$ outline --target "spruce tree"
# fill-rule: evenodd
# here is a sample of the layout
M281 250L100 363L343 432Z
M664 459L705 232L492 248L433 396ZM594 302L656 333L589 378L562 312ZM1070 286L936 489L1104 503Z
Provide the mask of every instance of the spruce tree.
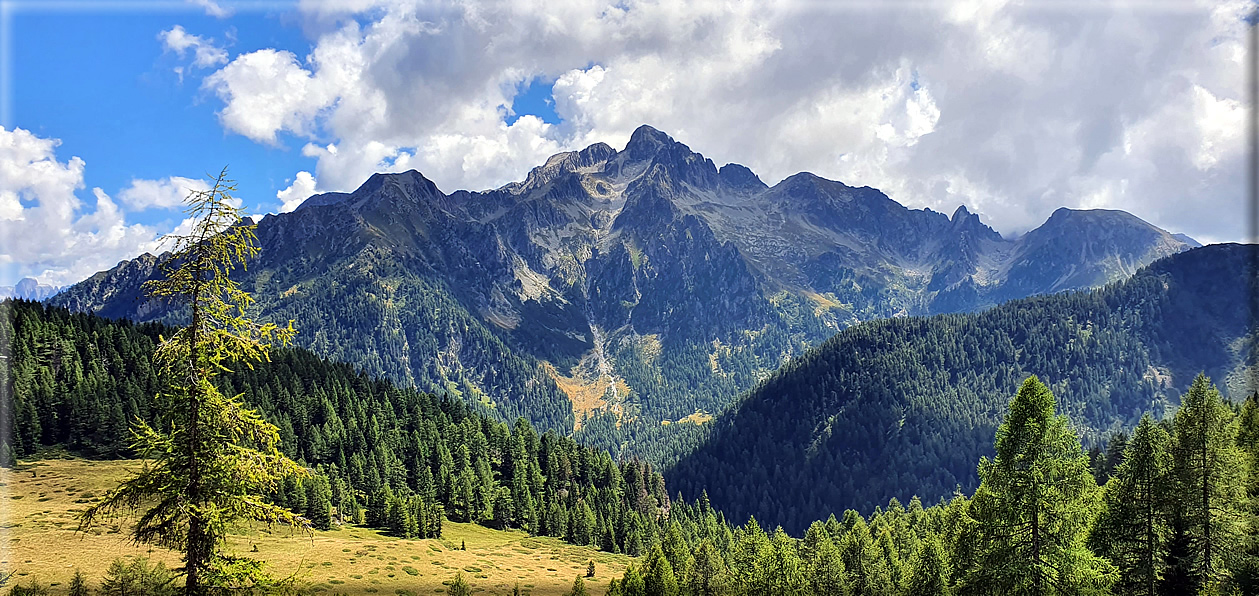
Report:
M331 496L326 477L320 476L315 476L306 480L306 507L305 514L312 527L319 530L330 530L332 522L331 509Z
M68 596L89 596L90 590L87 585L85 576L83 574L80 569L76 568L75 572L71 580L69 587Z
M1050 390L1033 375L1025 381L1011 403L1008 414L996 434L995 459L982 458L979 465L980 484L971 503L968 513L977 524L976 561L967 569L960 586L963 594L997 594L1020 596L1107 594L1115 578L1114 566L1085 548L1086 531L1096 511L1098 489L1089 467L1089 460L1065 417L1055 415L1055 400Z
M1089 542L1094 552L1106 557L1118 568L1119 576L1116 586L1121 593L1155 596L1167 557L1168 519L1172 486L1170 436L1146 414L1141 420L1126 450L1126 456L1115 470L1111 479L1104 488L1103 507L1091 533Z

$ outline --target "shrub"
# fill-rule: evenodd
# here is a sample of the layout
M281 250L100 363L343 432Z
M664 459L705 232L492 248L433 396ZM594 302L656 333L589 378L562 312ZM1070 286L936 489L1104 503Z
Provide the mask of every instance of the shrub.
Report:
M101 596L175 596L174 576L160 561L153 565L146 557L137 557L128 564L121 558L116 558L111 564L101 585L99 592Z

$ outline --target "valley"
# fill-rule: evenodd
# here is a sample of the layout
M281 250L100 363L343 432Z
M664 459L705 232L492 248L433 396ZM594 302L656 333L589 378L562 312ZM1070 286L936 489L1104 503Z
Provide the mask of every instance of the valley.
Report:
M875 189L852 187L802 172L770 186L740 164L717 165L661 131L643 125L620 151L602 143L552 157L519 181L493 190L444 192L417 171L374 175L354 192L314 195L293 212L266 216L256 223L262 254L242 277L263 320L296 322L298 345L407 386L449 394L480 407L503 422L523 415L540 428L572 433L582 441L666 465L676 460L693 427L663 423L721 414L741 395L784 364L853 324L883 318L977 311L1013 298L1101 286L1157 259L1197 245L1120 211L1058 211L1041 226L1017 238L1003 238L963 206L950 216L924 209L908 209ZM49 303L108 317L178 322L165 306L142 297L139 285L158 274L157 257L143 254L53 296Z

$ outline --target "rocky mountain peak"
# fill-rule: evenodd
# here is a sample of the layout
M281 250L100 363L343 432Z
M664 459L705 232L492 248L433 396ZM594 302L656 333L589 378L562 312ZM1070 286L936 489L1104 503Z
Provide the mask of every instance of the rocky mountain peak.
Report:
M727 189L739 191L760 191L769 187L751 170L741 164L729 163L718 169L718 175L721 185Z
M19 299L40 301L50 297L60 291L60 288L50 285L40 283L34 278L27 277L20 280L13 286L0 286L0 298L6 298L10 297Z
M1127 215L1140 225L1108 224L1108 212L1059 211L1043 231L1005 240L963 206L952 215L905 207L875 188L850 186L803 171L768 188L751 169L734 163L722 167L657 129L639 126L621 152L601 143L551 157L521 180L488 191L455 191L447 196L418 171L373 175L353 192L311 196L298 211L269 217L257 227L262 254L245 275L254 276L260 310L280 321L296 318L304 341L334 356L372 363L373 371L424 386L472 386L512 417L535 406L511 406L526 390L494 380L510 361L515 380L543 385L531 358L549 361L561 377L604 384L608 408L633 407L652 422L719 410L764 372L844 326L875 318L980 309L1011 298L1101 284L1185 246L1163 231ZM96 275L52 299L68 307L143 320L162 315L144 299L141 283L158 273L150 256ZM667 372L706 353L709 364L698 378L667 378ZM664 379L659 387L634 384L647 377ZM786 332L761 341L768 325Z
M636 161L652 159L660 150L670 147L677 142L666 134L648 125L642 125L633 132L624 150L630 160Z
M973 237L983 238L998 241L1002 240L1001 235L990 227L981 221L979 215L969 211L965 205L960 205L954 212L950 219L953 228L960 233L963 233Z
M409 196L418 197L438 195L442 194L434 183L416 170L411 169L400 173L380 173L374 174L363 184L351 194L355 196L359 196L381 192L399 192Z

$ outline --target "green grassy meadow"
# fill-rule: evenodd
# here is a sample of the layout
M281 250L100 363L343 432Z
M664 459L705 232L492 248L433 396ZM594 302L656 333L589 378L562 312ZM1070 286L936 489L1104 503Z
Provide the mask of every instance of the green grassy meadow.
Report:
M522 531L498 531L473 524L444 522L442 539L404 540L385 536L372 529L350 526L309 534L284 528L250 528L232 537L232 550L267 562L274 577L293 577L310 593L376 594L398 596L444 593L448 582L461 570L476 594L508 594L518 582L523 592L540 596L565 593L578 575L585 575L588 561L595 560L596 576L585 580L591 594L603 593L612 577L620 577L632 558L566 544L549 537L531 537ZM115 557L147 556L170 567L178 566L178 555L167 550L134 545L127 540L128 518L81 533L75 516L138 465L135 461L91 461L80 459L45 459L22 463L14 469L0 469L0 572L25 585L31 578L51 586L52 594L64 594L75 569L81 569L95 588Z

